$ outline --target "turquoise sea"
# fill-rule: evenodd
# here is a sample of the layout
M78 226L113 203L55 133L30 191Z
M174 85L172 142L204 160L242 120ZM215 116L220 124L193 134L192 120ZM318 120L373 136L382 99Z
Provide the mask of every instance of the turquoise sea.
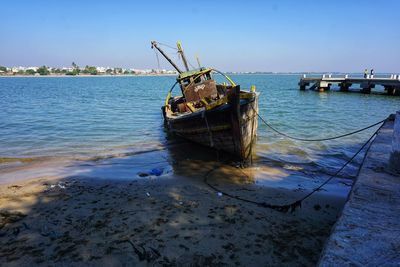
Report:
M174 76L154 76L138 77L129 76L125 77L0 77L0 158L35 158L40 157L81 158L94 158L100 155L116 155L128 151L145 151L154 147L164 147L174 141L165 134L160 107L164 102L168 90L174 82ZM319 93L312 91L300 91L298 87L299 75L267 75L232 75L232 79L243 88L249 88L254 84L260 93L259 109L262 116L276 128L291 135L306 138L320 138L333 136L358 129L381 120L400 108L400 98L378 95L368 95L334 92ZM256 164L280 166L289 170L303 169L313 173L332 173L351 157L373 132L373 129L342 139L330 141L309 143L290 140L274 133L260 122L256 150ZM360 158L344 172L343 177L354 177Z

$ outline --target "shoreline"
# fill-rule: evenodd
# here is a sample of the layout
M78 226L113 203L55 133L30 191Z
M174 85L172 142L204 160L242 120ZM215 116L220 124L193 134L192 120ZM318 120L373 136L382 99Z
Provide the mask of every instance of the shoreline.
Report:
M166 145L149 143L145 146L104 151L100 153L76 155L43 156L12 158L0 158L0 185L43 177L54 176L65 178L71 176L95 177L113 180L133 180L142 178L137 174L149 172L155 167L164 170L165 174L176 173L190 177L193 171L189 167L195 162L200 162L205 168L220 164L236 170L237 163L231 160L229 155L224 153L220 154L220 161L216 161L214 154L208 148L185 142L179 142ZM292 164L288 162L284 164L265 163L263 157L258 158L256 154L252 165L244 169L248 177L248 182L263 187L279 187L288 190L304 191L315 186L315 183L321 183L330 175L322 169L318 170L303 164ZM348 186L353 183L353 179L347 176L343 177L339 176L325 186L327 192L338 197L346 197L349 190ZM230 179L237 179L244 175L239 173L236 177ZM191 150L197 150L196 154L191 154ZM311 174L318 171L318 177ZM182 166L183 162L187 162L188 166Z
M313 265L317 262L324 243L346 198L319 193L304 202L302 207L293 213L281 213L219 195L203 182L203 177L216 163L207 159L173 157L172 162L166 162L164 158L168 153L180 153L178 147L175 152L157 151L125 158L109 159L92 162L69 163L61 173L41 173L43 166L21 170L21 175L31 172L37 175L34 179L17 181L0 185L0 238L9 245L0 248L4 266L40 264L58 264L103 265L112 262L116 265L129 261L133 264L176 265L256 265L262 263L267 265L292 264ZM252 180L245 179L236 167L227 165L209 176L209 181L223 190L250 199L278 204L290 202L306 193L301 190L292 190L275 185L261 186ZM161 175L151 174L156 168L162 169ZM266 175L276 178L272 167ZM82 172L75 172L74 163Z

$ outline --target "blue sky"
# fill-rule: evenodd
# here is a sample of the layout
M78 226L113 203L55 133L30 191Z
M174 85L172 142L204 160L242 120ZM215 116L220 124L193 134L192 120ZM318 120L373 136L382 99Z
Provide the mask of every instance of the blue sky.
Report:
M157 40L164 43L175 44L177 40L181 40L188 58L194 65L197 52L203 65L212 66L225 71L328 71L357 72L367 68L373 68L378 72L400 72L400 1L323 1L290 0L274 1L161 1L37 1L2 1L0 8L0 65L15 66L47 65L52 66L69 66L73 60L79 65L88 65L120 67L157 68L157 61L154 53L150 48L150 40ZM161 60L161 67L171 68L165 61Z

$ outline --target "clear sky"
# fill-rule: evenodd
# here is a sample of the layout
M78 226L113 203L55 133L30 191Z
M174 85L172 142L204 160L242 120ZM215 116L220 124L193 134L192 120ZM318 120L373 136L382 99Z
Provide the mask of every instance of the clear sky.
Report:
M157 68L157 61L154 53L150 48L150 41L154 40L173 45L180 39L189 60L194 64L197 52L203 65L215 67L224 71L327 71L358 72L366 68L374 68L376 72L400 72L400 1L395 0L333 1L284 0L278 1L210 1L206 0L196 1L90 1L38 1L0 1L0 65L13 66L34 66L38 65L61 66L70 66L72 61L82 66L89 65L119 67ZM173 69L161 59L161 67Z

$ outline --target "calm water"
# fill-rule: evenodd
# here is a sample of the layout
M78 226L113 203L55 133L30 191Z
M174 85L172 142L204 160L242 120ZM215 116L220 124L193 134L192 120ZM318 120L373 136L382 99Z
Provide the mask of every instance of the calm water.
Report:
M174 77L64 77L58 78L42 77L28 78L0 78L0 157L26 157L49 156L59 157L95 156L99 154L112 154L117 151L133 149L138 150L154 145L163 145L167 143L160 107L164 101L166 93L174 81ZM332 136L354 130L379 121L400 108L400 98L374 95L346 94L337 92L319 93L307 91L303 92L298 89L299 75L232 75L233 79L244 88L249 88L253 83L261 93L259 103L261 115L277 128L294 136L314 138ZM260 123L256 150L259 162L292 166L305 165L311 170L326 172L336 169L348 159L369 136L373 130L335 141L311 143L295 142L276 135ZM349 173L355 169L354 164Z

